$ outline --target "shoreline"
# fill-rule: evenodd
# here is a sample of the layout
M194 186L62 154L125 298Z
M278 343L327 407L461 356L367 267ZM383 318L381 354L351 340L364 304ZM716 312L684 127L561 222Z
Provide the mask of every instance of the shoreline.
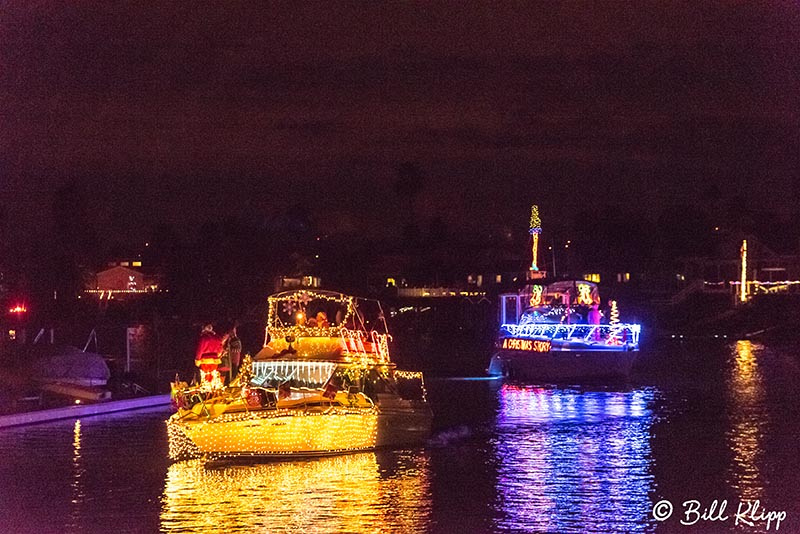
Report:
M0 416L0 428L28 425L66 419L87 417L160 406L168 406L170 402L170 394L164 394L98 403L81 405L75 405L57 408L30 411Z

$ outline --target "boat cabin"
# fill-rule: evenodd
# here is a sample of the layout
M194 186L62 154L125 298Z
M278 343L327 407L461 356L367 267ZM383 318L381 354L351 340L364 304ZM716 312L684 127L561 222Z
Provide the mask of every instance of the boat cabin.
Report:
M564 280L545 285L534 284L526 286L516 293L505 293L500 295L500 324L514 324L527 321L544 322L560 322L568 308L571 312L568 317L585 323L587 310L594 304L600 305L599 291L595 283L582 280Z

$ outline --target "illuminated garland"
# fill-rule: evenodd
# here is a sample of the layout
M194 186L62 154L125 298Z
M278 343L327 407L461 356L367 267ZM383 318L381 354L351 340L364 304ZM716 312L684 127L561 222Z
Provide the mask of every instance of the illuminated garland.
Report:
M538 271L538 238L542 230L541 225L541 221L539 216L538 205L532 205L531 208L530 229L529 231L532 236L532 259L531 270Z
M620 331L618 327L619 323L619 313L616 300L612 300L611 303L609 322L612 327L614 327L608 340L608 344L616 345L621 344Z
M608 345L616 345L620 344L619 338L624 334L632 345L638 346L641 329L640 324L625 324L619 323L612 325L575 325L534 323L528 324L504 324L499 328L511 336L535 339L566 340L585 342L598 342L602 345L604 339ZM617 342L613 341L617 335Z
M395 377L399 377L403 379L410 380L416 379L420 380L422 395L422 400L427 403L427 391L424 382L423 373L416 371L411 371L395 370L394 373Z
M306 452L338 452L364 450L374 448L377 443L377 409L341 408L336 407L322 412L313 412L294 410L265 411L261 410L223 415L217 418L189 423L182 423L171 420L167 422L170 441L170 458L175 459L192 458L207 454L214 458L244 456L288 455ZM282 421L278 424L271 421Z
M216 424L245 421L267 419L272 419L284 417L314 417L328 415L337 415L358 414L360 415L377 413L377 408L373 407L369 408L347 407L333 407L323 412L312 412L293 409L255 410L231 413L226 413L218 417L207 419L206 424Z
M619 322L619 312L616 300L612 300L611 305L609 323L612 325L617 325Z
M577 285L579 292L577 299L577 304L582 305L589 305L593 304L593 300L591 294L591 287L587 284L579 284Z
M739 298L742 303L746 302L747 298L747 241L743 240L740 252L741 256L741 279L740 294Z
M339 337L341 332L346 329L342 326L324 327L311 327L303 325L291 325L293 326L267 327L268 333L271 339L279 339L291 336L296 338L301 337Z
M539 216L539 212L538 205L531 205L530 232L532 234L541 233L542 230L541 225L541 221Z
M536 307L542 305L542 299L543 287L540 285L535 285L532 287L532 291L529 303L531 307Z
M556 318L560 318L566 314L566 308L562 306L556 306L554 307L548 307L531 311L527 310L522 316L519 322L520 325L533 324L541 323L542 321Z
M368 338L364 331L345 327L348 321L362 320L356 311L354 297L303 290L269 297L269 304L266 346L271 335L270 345L279 356L289 354L287 358L252 361L248 354L244 358L239 375L229 387L178 388L173 392L180 408L167 422L170 458L177 459L198 457L255 456L330 453L371 449L379 445L377 435L379 408L364 392L351 393L346 384L360 384L372 370L387 380L396 382L396 378L420 381L422 400L427 402L427 393L421 372L395 371L389 360L389 335L371 331ZM303 324L285 325L278 315L281 305L286 313L303 310L313 300L331 301L346 305L346 312L340 324L330 327L307 326ZM256 387L266 382L270 381L269 387Z
M309 383L313 382L322 385L329 379L336 367L336 362L279 360L277 361L260 361L252 362L250 366L250 378L248 382L258 385L271 380L277 380L281 382L288 380L304 381Z
M771 281L763 282L755 280L748 280L745 284L762 285L760 286L781 285L796 285L800 284L800 280ZM725 284L725 282L704 282L705 285L721 285ZM740 285L742 281L737 280L733 281L727 282L731 285Z
M341 294L331 295L308 290L299 290L268 297L268 316L264 346L268 343L270 337L277 338L290 336L338 337L340 331L355 315L355 298ZM330 327L313 327L302 325L293 325L285 326L278 315L278 306L282 304L284 312L291 314L298 309L304 313L305 307L314 300L320 300L328 302L335 302L345 305L346 309L344 317L339 325Z

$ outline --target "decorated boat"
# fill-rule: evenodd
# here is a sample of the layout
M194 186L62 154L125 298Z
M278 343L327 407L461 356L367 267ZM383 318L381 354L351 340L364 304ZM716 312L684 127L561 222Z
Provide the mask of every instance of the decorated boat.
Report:
M227 387L215 382L193 386L173 382L173 400L177 410L167 421L170 458L177 460L198 457L213 459L237 457L277 457L327 455L386 447L411 446L423 443L430 433L432 414L429 408L422 373L397 370L389 355L390 337L379 302L327 291L302 289L269 296L266 334L263 349L252 358L245 357L238 376Z
M605 318L600 310L600 300L597 286L588 280L556 281L548 285L528 284L519 292L500 294L500 324L496 342L496 351L491 358L488 371L490 375L514 379L556 381L613 377L626 377L629 373L639 349L640 324L620 323L616 302L612 301Z
M601 303L596 283L584 280L562 280L544 284L548 274L539 267L538 242L542 229L538 206L531 206L530 228L532 260L525 285L518 292L500 294L499 329L496 339L496 350L491 358L488 370L489 375L522 380L538 380L558 382L611 377L624 377L628 375L639 349L640 325L620 323L616 302L612 300L604 318L600 308Z

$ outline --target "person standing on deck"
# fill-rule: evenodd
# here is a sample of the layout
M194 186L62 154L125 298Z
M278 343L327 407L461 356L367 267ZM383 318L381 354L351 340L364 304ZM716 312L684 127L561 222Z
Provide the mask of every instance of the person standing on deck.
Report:
M199 338L195 360L195 364L200 370L200 382L212 384L219 378L219 373L218 368L221 362L221 353L223 349L222 343L222 339L214 330L212 324L208 323L204 325Z
M230 368L229 373L229 378L226 382L226 385L237 376L241 359L242 344L237 332L237 327L235 324L228 333L224 342L224 349L228 355Z
M593 303L589 312L588 311L587 320L588 324L596 325L600 324L602 319L602 315L599 309L599 305L597 303Z

